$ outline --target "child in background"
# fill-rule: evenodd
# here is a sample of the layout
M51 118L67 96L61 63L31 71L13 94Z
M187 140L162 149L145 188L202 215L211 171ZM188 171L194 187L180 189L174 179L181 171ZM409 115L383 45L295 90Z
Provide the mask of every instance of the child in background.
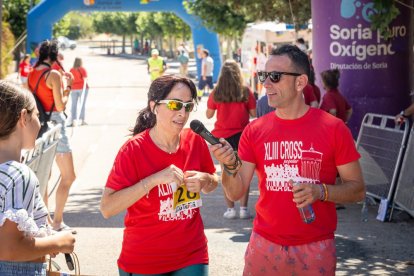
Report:
M74 250L75 237L68 231L53 234L47 223L48 212L39 192L39 184L35 174L30 168L20 162L22 149L33 149L40 126L35 100L30 92L11 83L1 80L0 85L0 208L0 275L46 275L46 268L45 255L49 254L54 255L58 253L69 253Z

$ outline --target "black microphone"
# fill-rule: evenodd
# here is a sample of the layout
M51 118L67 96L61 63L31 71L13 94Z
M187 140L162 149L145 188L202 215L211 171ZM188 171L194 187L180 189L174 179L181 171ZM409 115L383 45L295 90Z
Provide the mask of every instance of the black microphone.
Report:
M190 122L190 127L193 131L201 136L208 142L212 145L220 143L219 139L214 136L207 130L203 124L203 123L198 120L194 120Z
M72 270L70 271L74 270L74 265L73 260L70 254L66 253L64 254L65 256L66 263L67 265L69 270Z

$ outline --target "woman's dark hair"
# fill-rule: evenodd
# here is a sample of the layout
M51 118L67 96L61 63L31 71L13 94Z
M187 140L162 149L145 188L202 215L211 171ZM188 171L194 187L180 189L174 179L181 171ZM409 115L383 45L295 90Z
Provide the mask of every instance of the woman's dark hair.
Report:
M21 111L25 108L30 115L34 111L35 107L35 103L34 99L32 95L28 90L24 89L17 85L7 81L0 80L0 140L7 139L14 130L20 117Z
M334 69L332 70L327 70L322 72L321 75L322 80L326 89L337 89L339 85L339 83L340 73L338 69Z
M243 85L243 79L241 71L239 66L236 61L232 60L226 60L222 66L218 81L216 86L214 89L214 100L217 102L244 102L248 101L249 95L249 89Z
M59 53L58 43L55 39L51 41L47 40L41 43L39 49L39 57L34 67L36 67L43 63L45 60L49 58L52 63L57 62L60 67L62 67L59 61L58 60L58 51Z
M189 79L184 77L180 77L172 75L164 75L154 80L151 85L148 92L147 96L148 98L147 107L140 111L136 120L136 123L132 131L132 134L135 135L147 129L155 126L156 122L156 117L150 107L150 102L154 101L157 105L159 101L166 99L169 94L175 85L181 83L185 85L189 88L191 92L191 96L194 102L197 103L197 90L193 82Z

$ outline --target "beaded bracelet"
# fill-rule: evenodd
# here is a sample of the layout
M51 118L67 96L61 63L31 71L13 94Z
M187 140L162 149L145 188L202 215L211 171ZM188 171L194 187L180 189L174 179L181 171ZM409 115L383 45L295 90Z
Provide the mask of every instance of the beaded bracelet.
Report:
M233 175L231 176L235 177L237 173L239 168L241 167L242 163L241 159L238 156L237 152L234 152L236 159L234 164L230 165L223 164L223 168L225 172L229 175Z
M325 195L324 197L325 193L324 188L322 184L318 185L319 187L320 192L320 196L319 200L324 201L325 197Z

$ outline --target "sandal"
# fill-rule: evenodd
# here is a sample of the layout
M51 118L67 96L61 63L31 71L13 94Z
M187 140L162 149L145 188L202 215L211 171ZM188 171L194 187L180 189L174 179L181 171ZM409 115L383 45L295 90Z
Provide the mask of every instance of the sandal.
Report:
M77 231L69 226L65 224L63 222L61 223L59 228L54 228L53 230L58 232L65 231L71 231L73 235L74 234L77 234Z

